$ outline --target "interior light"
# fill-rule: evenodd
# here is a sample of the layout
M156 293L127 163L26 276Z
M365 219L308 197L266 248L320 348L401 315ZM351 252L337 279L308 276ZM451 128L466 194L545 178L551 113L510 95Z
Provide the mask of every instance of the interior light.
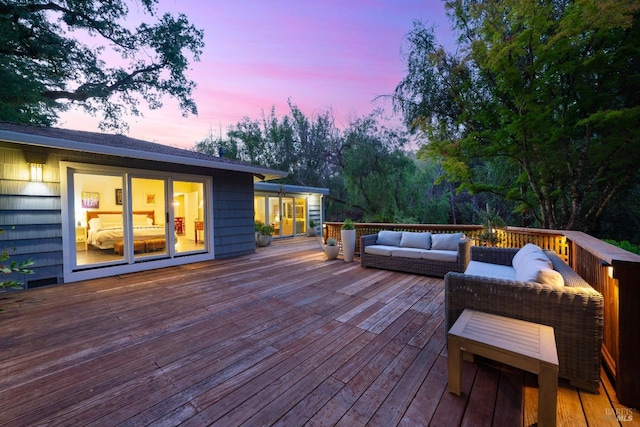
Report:
M31 181L35 181L42 182L43 180L43 164L37 163L30 163L30 177Z

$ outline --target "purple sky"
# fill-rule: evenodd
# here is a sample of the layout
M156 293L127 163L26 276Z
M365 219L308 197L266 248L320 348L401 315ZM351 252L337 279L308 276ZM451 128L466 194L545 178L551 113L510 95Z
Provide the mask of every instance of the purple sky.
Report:
M195 26L205 31L205 47L200 62L193 64L188 76L198 84L194 96L199 112L198 116L182 117L175 101L167 98L162 109L154 111L142 108L144 117L128 117L130 129L129 136L171 145L191 148L212 130L215 136L246 116L258 120L274 106L279 117L289 112L287 102L289 98L309 117L330 109L339 127L346 125L350 118L366 115L375 108L382 107L391 115L390 101L374 100L377 96L390 94L406 73L401 51L405 35L410 31L414 20L421 20L435 25L438 42L451 49L454 43L442 0L324 0L316 1L272 0L202 0L198 1L160 0L159 11L183 12ZM59 126L72 129L97 131L97 120L77 111L62 114Z

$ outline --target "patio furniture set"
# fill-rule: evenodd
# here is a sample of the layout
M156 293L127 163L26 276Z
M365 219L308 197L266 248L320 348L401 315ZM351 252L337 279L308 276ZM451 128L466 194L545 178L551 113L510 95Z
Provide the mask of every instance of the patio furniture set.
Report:
M555 423L557 376L567 379L572 385L596 394L599 386L604 317L604 298L552 251L543 251L537 245L527 244L521 249L472 246L463 235L446 235L382 231L376 234L361 237L361 265L443 277L445 284L445 325L449 346L449 388L455 394L460 394L459 359L460 350L484 356L540 375L540 408L539 425ZM476 312L484 316L484 326L472 320ZM496 341L496 331L502 338ZM513 323L514 319L525 323Z

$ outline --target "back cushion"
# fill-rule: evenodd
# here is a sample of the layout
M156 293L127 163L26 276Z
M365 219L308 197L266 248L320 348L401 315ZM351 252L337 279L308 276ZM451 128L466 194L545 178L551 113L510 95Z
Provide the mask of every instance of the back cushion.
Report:
M430 250L431 246L431 233L427 232L402 232L402 236L400 244L401 247L414 248Z
M533 262L538 261L546 263L548 268L553 268L552 264L550 260L547 256L541 249L539 246L529 243L528 243L517 252L514 256L512 260L512 265L516 272L521 269L526 268L526 265Z
M378 232L378 235L377 239L376 244L381 245L396 246L400 246L402 236L402 232L394 231L383 230Z
M431 249L436 250L444 250L457 251L460 240L465 237L464 233L455 233L449 234L444 233L440 234L432 234L431 239Z

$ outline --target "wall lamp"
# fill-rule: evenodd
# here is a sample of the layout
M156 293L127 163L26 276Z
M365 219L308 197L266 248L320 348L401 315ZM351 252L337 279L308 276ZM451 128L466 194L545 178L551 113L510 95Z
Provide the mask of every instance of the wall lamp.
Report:
M48 154L46 152L30 151L24 151L24 157L29 166L30 172L30 181L43 182L43 167L46 162Z
M43 164L39 163L30 163L30 179L31 181L42 182L43 180Z

